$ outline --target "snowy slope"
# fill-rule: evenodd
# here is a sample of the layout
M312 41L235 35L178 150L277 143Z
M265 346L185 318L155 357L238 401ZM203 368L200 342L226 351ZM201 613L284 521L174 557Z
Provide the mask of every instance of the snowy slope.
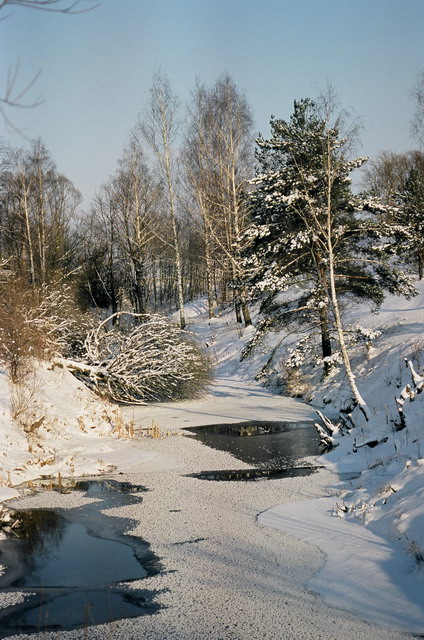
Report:
M371 410L371 418L367 423L357 409L353 415L356 427L347 434L336 436L334 449L320 459L328 468L344 477L353 476L335 489L337 497L309 504L281 505L262 514L259 522L314 543L329 557L325 569L309 583L310 587L323 595L330 604L350 610L383 627L403 629L416 633L424 632L424 393L417 393L407 360L411 361L415 370L422 374L424 370L424 283L418 283L420 294L409 301L389 296L378 313L372 313L363 305L351 314L350 321L382 332L369 352L363 347L357 347L352 357L357 383ZM314 402L327 412L334 413L350 394L342 371L337 371L314 394ZM400 430L399 399L404 412L406 426ZM305 526L304 513L308 512L308 526Z
M314 578L309 586L323 595L333 605L347 608L380 625L420 633L424 633L424 440L424 393L404 402L406 428L399 431L394 425L399 419L395 399L411 380L410 370L405 366L404 358L411 359L417 371L424 371L424 286L420 283L420 295L408 301L390 296L376 315L364 305L351 311L349 321L383 331L369 352L363 345L355 348L353 359L358 385L371 409L372 418L368 424L354 414L357 425L349 434L337 437L337 447L320 460L337 473L355 473L359 476L341 484L335 480L334 497L322 503L316 501L274 507L260 515L259 524L274 527L318 545L329 558L325 570ZM204 302L200 301L187 306L188 325L211 355L216 367L216 378L204 398L181 403L166 403L120 410L97 398L68 372L60 368L38 367L35 384L37 400L28 433L11 419L10 391L5 372L0 373L0 496L3 500L16 495L16 485L39 476L76 475L100 473L112 468L131 472L173 468L179 464L170 454L172 442L151 447L137 434L133 437L131 424L133 417L138 428L158 425L162 433L168 430L176 433L183 426L252 419L275 419L310 420L315 416L314 409L297 400L274 395L253 380L269 356L270 349L287 339L283 333L270 335L263 345L247 359L240 363L240 354L256 330L252 327L244 330L237 326L230 310L211 320L206 317ZM315 404L334 417L348 392L343 372L339 369L325 381L316 380L316 387L308 394ZM372 448L365 443L376 440L381 442ZM289 342L296 341L297 335L290 335Z
M405 361L410 361L417 373L424 373L424 283L418 283L419 295L410 300L389 296L378 312L372 312L365 304L350 310L346 322L381 332L369 351L363 344L352 349L352 360L358 385L371 410L371 420L367 423L357 409L352 416L357 426L347 434L335 437L336 448L318 460L339 475L357 475L342 484L336 482L335 497L307 504L281 505L261 514L259 522L292 534L303 540L315 543L329 557L325 569L308 585L336 607L346 608L386 628L403 629L416 633L424 632L424 393L415 393L412 402L405 388L414 388L411 372ZM197 323L193 329L214 349L219 374L247 382L260 370L269 354L269 350L288 341L293 345L299 335L284 336L284 332L270 334L260 348L241 363L237 361L243 347L252 337L254 330L238 331L225 316L207 322L209 335L204 325ZM343 371L340 367L325 381L318 379L312 393L313 403L329 415L336 415L350 394ZM403 402L406 428L399 430L398 398Z
M31 385L35 397L30 400L29 409L23 417L18 417L16 421L12 420L12 402L11 391L5 370L0 370L0 500L17 495L13 487L30 480L41 477L76 476L101 473L117 467L126 459L129 466L135 456L138 464L153 458L151 453L134 452L129 433L129 425L123 423L120 410L99 399L70 373L61 367L52 367L42 363L36 369ZM25 418L25 429L19 422Z

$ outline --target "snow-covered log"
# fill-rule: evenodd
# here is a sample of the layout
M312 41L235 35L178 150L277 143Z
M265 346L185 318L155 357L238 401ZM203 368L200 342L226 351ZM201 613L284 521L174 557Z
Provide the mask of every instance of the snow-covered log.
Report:
M206 355L200 350L192 336L162 316L121 312L110 317L98 325L88 336L85 342L86 362L61 361L92 388L118 402L142 404L147 401L160 401L195 397L206 385L210 379L210 364ZM121 321L121 327L112 326L111 321L118 316ZM124 315L132 321L122 323Z
M414 367L411 361L407 359L407 366L408 364L410 370L413 383L417 393L421 393L424 389L424 377L420 375L416 372Z
M388 437L386 436L379 438L368 438L360 439L354 438L353 441L354 447L354 451L366 446L370 448L375 448L378 444L384 443L388 441Z
M408 383L401 391L399 397L395 397L395 401L399 417L398 429L400 430L406 428L407 424L404 408L405 401L408 400L412 403L415 399L417 394L420 394L424 389L424 377L417 373L411 361L405 358L405 362L410 370L412 382L412 387Z
M322 443L329 447L335 447L335 436L340 433L340 424L335 424L327 417L321 412L318 409L317 412L323 424L315 423L315 427L317 430L320 437Z

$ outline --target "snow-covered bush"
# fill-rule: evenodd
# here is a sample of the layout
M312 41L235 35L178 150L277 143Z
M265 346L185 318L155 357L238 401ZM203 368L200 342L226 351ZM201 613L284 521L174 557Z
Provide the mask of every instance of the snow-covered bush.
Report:
M341 366L342 362L342 357L340 352L336 350L331 356L327 356L323 358L318 358L316 362L319 364L325 364L325 370L327 374L333 370Z
M67 357L81 356L84 351L84 343L87 335L94 325L93 317L88 313L82 312L76 303L72 288L68 285L60 283L40 286L34 293L35 304L33 314L33 324L43 330L52 351Z
M72 293L68 286L51 284L38 287L29 286L23 279L11 275L0 285L0 293L2 300L0 308L0 359L5 365L13 382L21 381L29 374L32 359L48 359L54 354L73 355L81 351L84 340L90 325L89 316L82 314L74 303Z
M287 359L285 363L286 368L291 369L299 369L303 365L310 360L312 354L315 353L314 345L310 343L309 335L296 343L295 347L291 349L288 355Z
M368 351L372 348L373 344L373 340L381 336L382 331L373 329L359 325L349 326L347 330L351 335L351 341L359 343L364 343Z
M136 403L192 398L199 394L210 380L211 370L208 358L199 348L191 335L164 317L157 315L136 315L122 312L114 315L100 323L98 327L90 332L85 343L87 365L76 363L69 364L82 379L98 391L119 402ZM121 320L119 327L111 325L111 320L117 317ZM124 323L124 317L133 320Z

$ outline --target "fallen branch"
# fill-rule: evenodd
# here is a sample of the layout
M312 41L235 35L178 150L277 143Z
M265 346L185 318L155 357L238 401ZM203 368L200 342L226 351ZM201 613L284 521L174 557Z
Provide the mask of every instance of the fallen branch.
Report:
M335 424L326 416L318 410L316 410L323 424L315 423L315 427L317 430L321 440L326 446L333 447L335 446L334 437L340 433L340 424Z
M132 404L143 404L147 401L161 401L195 397L201 392L210 380L210 361L199 348L190 334L161 316L155 315L151 316L121 312L108 318L89 334L85 342L86 362L60 359L60 363L65 366L92 388L115 401ZM121 328L113 327L111 323L112 319L124 315L137 320L137 324L131 323Z

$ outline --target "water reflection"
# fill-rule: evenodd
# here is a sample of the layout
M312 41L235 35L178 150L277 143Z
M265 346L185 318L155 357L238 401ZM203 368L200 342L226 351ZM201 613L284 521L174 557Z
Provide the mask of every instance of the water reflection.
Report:
M33 633L48 629L67 630L139 615L158 609L147 602L152 599L152 594L135 590L129 597L118 583L136 580L157 572L161 568L146 543L137 537L124 535L125 527L132 525L131 521L105 515L103 511L112 507L131 504L142 499L138 494L145 488L108 480L82 480L75 485L97 500L73 509L52 511L47 509L18 511L13 512L20 525L13 532L20 537L11 537L0 541L0 561L7 569L0 577L0 587L31 593L31 600L12 611L0 610L0 637L3 638L18 630ZM58 490L69 490L61 480Z
M40 510L41 511L15 512L16 517L22 522L22 529L25 529L25 539L20 546L22 575L11 584L15 587L76 587L99 586L146 577L146 573L130 546L113 540L107 540L91 536L85 526L66 520L58 514L50 511Z
M284 422L265 422L258 421L233 424L213 425L186 429L204 444L217 449L227 451L245 463L256 465L264 469L282 469L297 466L302 459L322 453L320 439L314 426L308 423L296 424Z
M51 601L45 600L45 596L41 595L38 604L27 609L18 616L11 616L3 621L4 625L0 632L3 638L13 633L37 633L41 630L60 631L64 629L70 630L88 626L112 622L119 619L137 617L147 612L142 609L143 599L123 593L115 593L111 591L76 591L57 597Z
M87 479L63 478L59 475L57 478L53 477L37 479L32 481L26 486L38 490L42 489L64 493L69 493L73 491L82 491L89 495L114 494L136 494L148 491L143 485L137 485L127 482L121 482L111 479Z
M197 473L189 474L188 477L193 477L204 480L219 481L254 481L263 479L296 477L310 475L315 472L321 467L315 466L303 466L299 467L292 467L284 469L254 469L232 470L221 470L205 471Z

